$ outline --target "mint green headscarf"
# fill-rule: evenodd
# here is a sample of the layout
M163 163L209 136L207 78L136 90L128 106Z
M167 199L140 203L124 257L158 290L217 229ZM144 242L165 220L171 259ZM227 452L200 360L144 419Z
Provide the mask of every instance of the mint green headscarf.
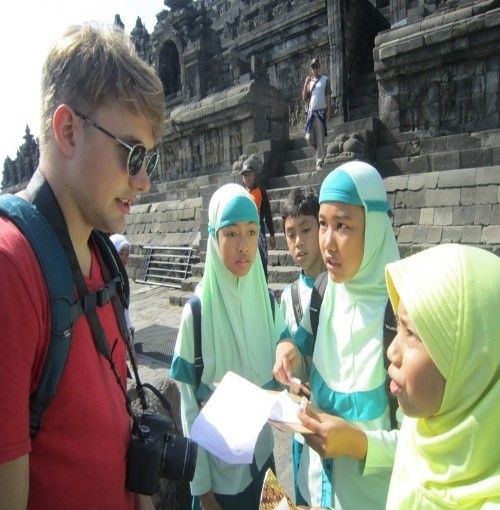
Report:
M342 284L337 284L329 279L322 306L314 356L314 365L329 388L347 395L357 394L345 408L352 410L343 417L355 421L363 421L380 416L385 409L387 404L384 386L385 378L382 347L383 339L383 319L388 297L385 284L384 269L386 264L400 258L390 219L387 213L389 206L383 182L377 170L369 164L359 161L344 163L328 175L322 184L318 202L339 202L362 206L365 213L364 251L360 267L353 279ZM348 368L355 354L356 361L353 368ZM339 409L324 409L339 414Z
M261 386L265 386L273 380L272 372L275 348L277 340L266 280L258 251L248 274L243 277L236 277L228 270L221 259L217 239L217 231L222 227L243 221L254 221L258 230L259 226L258 212L252 197L242 186L235 184L227 184L218 189L212 197L209 206L209 234L204 274L195 291L202 303L202 331L204 367L202 382L211 386L213 382L219 382L229 369Z
M428 249L398 262L388 265L386 271L387 283L393 308L402 300L417 331L437 367L446 380L445 390L440 409L430 418L404 418L398 442L387 508L454 508L458 509L499 508L500 501L500 258L484 250L467 246L445 244Z

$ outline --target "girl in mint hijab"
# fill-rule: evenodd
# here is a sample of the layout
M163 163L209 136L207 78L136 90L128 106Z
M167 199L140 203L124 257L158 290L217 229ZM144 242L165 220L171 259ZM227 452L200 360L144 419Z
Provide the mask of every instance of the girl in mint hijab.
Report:
M206 401L228 370L233 371L263 388L275 389L277 385L273 377L273 365L276 345L281 340L290 336L279 308L272 305L260 257L256 257L259 233L259 217L253 198L242 186L228 183L215 192L209 204L209 234L204 274L195 291L201 302L201 330L204 367L200 385L195 387L193 320L190 305L184 306L171 369L171 376L180 382L182 424L185 435L189 437L191 427L199 411L199 401ZM199 447L195 474L190 489L195 499L192 508L199 508L198 501L203 509L258 510L263 477L267 468L273 466L272 450L273 442L271 429L266 425L258 439L253 463L249 465L228 465Z
M384 275L385 265L400 258L388 213L389 207L383 181L375 168L365 162L353 161L342 165L330 173L322 184L319 197L319 245L329 277L321 308L316 338L312 334L309 311L307 309L294 339L296 346L286 340L278 346L274 377L285 384L289 380L293 369L299 372L299 354L295 347L304 355L312 356L313 364L310 376L311 402L324 414L314 417L303 416L304 424L318 434L305 436L307 443L315 449L304 447L298 471L298 485L301 496L310 505L349 510L384 509L394 455L397 432L391 432L385 370L383 360L383 322L388 299ZM335 425L335 434L325 441L322 421L330 417Z
M500 509L500 443L498 431L500 420L500 259L492 253L473 247L448 244L434 247L387 266L386 275L391 303L398 316L398 332L388 350L391 391L397 396L400 407L405 415L401 427L387 505L387 509Z

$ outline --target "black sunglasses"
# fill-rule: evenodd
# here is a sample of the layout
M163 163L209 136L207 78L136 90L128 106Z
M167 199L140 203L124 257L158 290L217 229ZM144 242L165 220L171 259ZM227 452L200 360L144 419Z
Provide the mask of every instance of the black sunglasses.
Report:
M74 109L75 114L85 122L91 126L99 130L119 143L129 151L127 161L127 171L130 176L135 176L140 172L145 162L146 162L146 171L148 176L151 176L158 164L159 156L157 152L153 151L148 154L145 146L140 143L135 144L132 146L114 135L80 112Z

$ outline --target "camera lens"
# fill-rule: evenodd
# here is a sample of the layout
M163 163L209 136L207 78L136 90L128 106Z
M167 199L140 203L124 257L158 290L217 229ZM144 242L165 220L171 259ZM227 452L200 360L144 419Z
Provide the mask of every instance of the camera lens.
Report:
M164 444L163 461L161 475L165 478L178 481L192 481L194 474L196 464L197 452L197 445L189 439L179 435L169 434L164 435Z

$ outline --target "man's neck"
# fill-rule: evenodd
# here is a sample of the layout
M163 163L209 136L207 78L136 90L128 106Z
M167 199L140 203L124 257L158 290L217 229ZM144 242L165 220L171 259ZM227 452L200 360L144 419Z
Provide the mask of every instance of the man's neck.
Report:
M64 183L62 183L49 172L45 173L43 170L39 170L48 182L52 190L63 215L74 250L81 269L84 276L90 276L91 262L91 251L89 243L90 237L92 230L82 219L77 206L73 202L70 194Z

